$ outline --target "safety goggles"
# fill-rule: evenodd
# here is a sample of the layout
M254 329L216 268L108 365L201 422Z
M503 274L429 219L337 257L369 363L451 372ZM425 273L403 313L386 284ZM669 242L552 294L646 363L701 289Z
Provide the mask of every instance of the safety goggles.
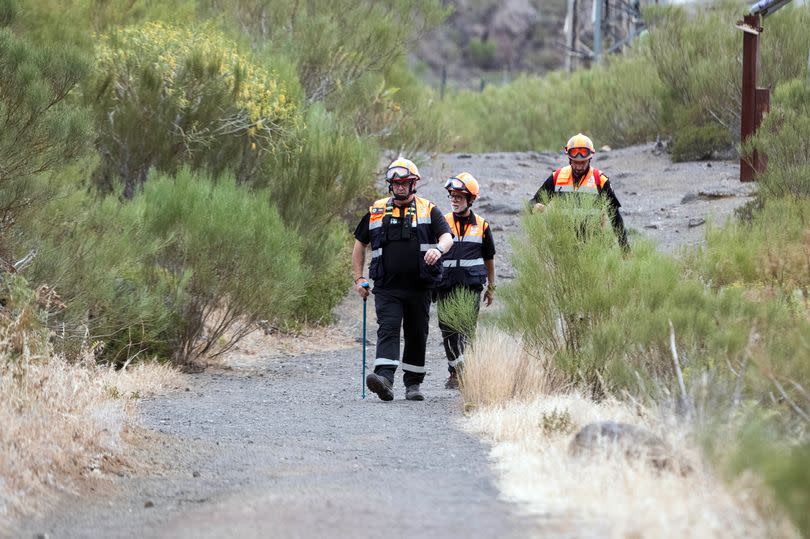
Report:
M396 166L388 169L386 173L386 181L408 181L419 180L418 176L414 175L407 167Z
M456 177L452 177L447 180L444 185L444 189L449 190L461 191L466 193L470 192L469 191L463 181Z
M572 148L567 151L567 156L574 158L586 158L591 157L592 153L590 149L581 147Z

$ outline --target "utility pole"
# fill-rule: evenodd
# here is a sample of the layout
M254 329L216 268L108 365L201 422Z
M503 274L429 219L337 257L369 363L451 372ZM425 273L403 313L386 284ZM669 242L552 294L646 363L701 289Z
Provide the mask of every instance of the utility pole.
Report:
M770 106L770 90L766 88L757 88L757 81L759 36L763 30L761 25L764 18L788 4L792 0L761 0L749 8L749 14L745 15L742 20L737 23L736 27L743 31L743 51L740 136L743 144L749 140L756 132ZM740 182L752 182L757 175L763 172L767 163L767 157L754 150L750 157L742 155L740 159Z
M741 142L746 143L756 131L756 90L759 35L762 30L760 26L760 17L756 15L746 15L743 20L742 28L743 32L742 92L741 101ZM750 161L743 155L740 160L740 181L745 182L753 181L757 172L758 156L755 151Z
M583 4L582 0L567 0L567 10L564 27L566 56L565 67L569 72L577 68L578 59L590 60L595 65L600 63L605 55L619 50L630 43L643 29L641 14L641 5L659 0L593 0L592 13L590 20L585 17L579 18L578 13ZM593 41L589 43L581 42L579 24L586 21L592 23Z
M602 0L594 0L593 5L593 55L594 63L598 65L601 61L602 51Z
M565 22L566 48L565 65L566 72L570 72L577 68L577 63L575 55L577 35L577 8L578 0L567 0L567 12Z

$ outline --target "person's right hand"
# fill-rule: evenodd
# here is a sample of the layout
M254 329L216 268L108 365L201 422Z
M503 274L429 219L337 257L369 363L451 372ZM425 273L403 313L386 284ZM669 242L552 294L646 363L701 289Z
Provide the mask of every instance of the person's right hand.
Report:
M364 278L359 278L355 283L355 288L358 294L361 298L365 300L369 296L370 292L370 287L367 280ZM367 286L362 286L365 284Z
M544 204L540 203L536 203L532 208L532 213L540 213L544 212L546 207Z

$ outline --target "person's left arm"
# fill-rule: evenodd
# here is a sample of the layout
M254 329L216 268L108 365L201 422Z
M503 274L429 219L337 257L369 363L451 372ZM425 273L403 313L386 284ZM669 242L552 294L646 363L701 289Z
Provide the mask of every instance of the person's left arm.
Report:
M487 287L484 295L484 299L486 306L490 306L494 299L496 285L495 284L495 267L494 262L495 248L494 239L491 230L491 226L487 223L484 233L482 244L482 254L487 272Z
M607 198L609 206L611 219L613 228L618 238L620 246L627 251L629 247L626 229L620 211L621 204L618 199L607 177L603 175L605 179L602 189L602 194Z

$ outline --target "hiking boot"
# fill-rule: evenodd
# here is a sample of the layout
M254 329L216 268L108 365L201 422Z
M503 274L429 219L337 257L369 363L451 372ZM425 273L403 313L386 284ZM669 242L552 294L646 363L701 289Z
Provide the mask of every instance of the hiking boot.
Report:
M406 387L406 392L405 396L406 400L417 401L424 401L425 398L420 389L420 384L414 384Z
M444 387L447 389L459 389L459 380L457 372L451 372L445 383Z
M380 399L384 401L390 401L394 398L392 382L386 378L375 373L369 373L366 378L366 384L369 390L377 394Z

